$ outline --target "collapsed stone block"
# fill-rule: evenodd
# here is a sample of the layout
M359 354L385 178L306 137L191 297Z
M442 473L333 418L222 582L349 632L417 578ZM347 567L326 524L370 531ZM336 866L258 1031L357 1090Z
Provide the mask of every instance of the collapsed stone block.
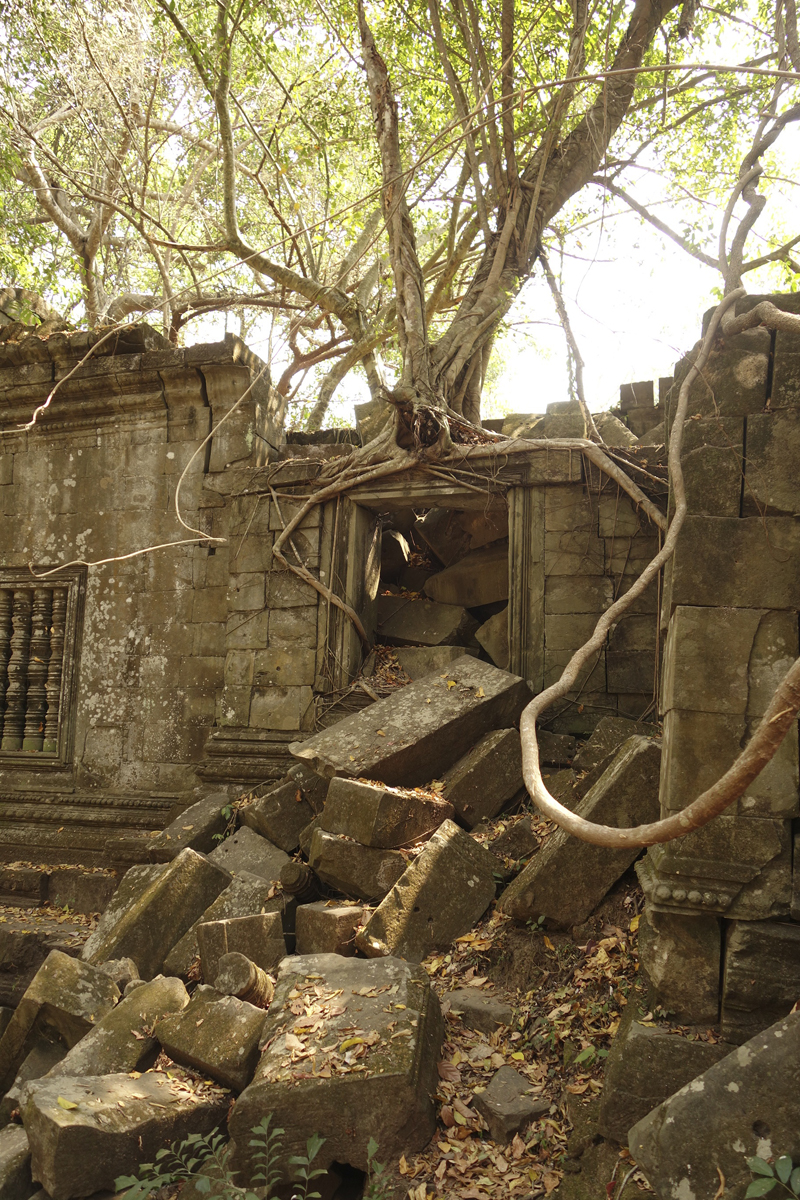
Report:
M531 696L525 681L467 655L453 663L443 677L429 677L415 682L303 742L291 743L290 752L329 778L336 774L378 779L389 785L415 786L440 776L489 730L514 724Z
M446 999L449 1004L449 1012L459 1014L466 1028L489 1034L493 1033L499 1026L510 1026L513 1019L513 1010L511 1006L491 996L487 996L477 989L466 987L448 993Z
M48 1037L34 1029L27 1042L28 1051L20 1067L13 1084L0 1101L0 1128L6 1125L12 1120L12 1114L19 1109L20 1092L23 1085L32 1080L38 1079L45 1075L61 1061L67 1053L67 1047L61 1038L53 1031Z
M614 850L580 841L559 828L546 841L542 847L502 895L498 907L518 920L538 919L541 915L559 925L569 926L583 923L639 853L639 846ZM576 808L578 815L599 824L621 827L633 826L657 820L659 815L658 796L661 743L637 736L626 741L602 776Z
M139 979L139 969L133 960L129 958L119 958L121 959L108 960L98 964L99 968L113 980L122 993L131 979Z
M406 860L399 851L373 849L340 835L330 834L317 827L313 833L309 850L309 865L322 882L340 893L367 901L381 900L406 870Z
M319 821L320 828L332 834L345 834L365 846L381 849L394 849L412 844L430 835L445 820L453 816L453 806L449 803L423 796L344 778L338 777L331 780L325 807Z
M325 801L329 784L329 780L320 775L303 762L296 762L288 769L286 779L294 781L300 788L304 798L310 806L316 816L322 811Z
M550 1103L546 1098L530 1096L530 1082L512 1067L504 1066L496 1072L485 1091L476 1095L474 1101L475 1107L487 1123L492 1141L501 1144L509 1142L518 1131L535 1117L549 1111Z
M471 552L454 564L428 579L425 584L425 593L436 602L461 606L466 609L507 600L509 595L508 542L504 540Z
M397 647L395 654L402 669L411 680L423 678L434 673L446 672L451 663L465 654L464 646L452 645L443 646L425 646Z
M25 1131L20 1125L9 1125L0 1132L0 1196L5 1200L29 1200L35 1190L31 1175L29 1139Z
M510 661L510 655L508 625L508 609L507 607L492 616L475 631L475 637L497 667L507 671Z
M711 915L686 915L661 912L648 909L640 920L638 944L641 969L651 984L660 1004L680 1021L697 1024L716 1023L719 1014L721 935L719 918Z
M271 882L278 882L280 875L280 869L288 860L288 855L272 843L249 828L243 827L230 837L221 842L208 857L209 862L235 875L245 872L259 876Z
M428 545L438 559L448 567L469 552L471 537L469 533L460 526L457 520L457 513L449 509L433 508L414 524L414 533Z
M280 913L270 912L200 923L197 927L197 934L204 981L212 983L216 977L219 960L223 955L232 952L242 953L264 970L271 971L286 954L286 945Z
M293 929L295 902L289 897L279 894L270 898L275 885L261 877L243 871L235 876L229 885L194 923L170 952L165 961L165 972L172 975L185 976L195 957L200 953L197 932L200 923L236 918L262 912L277 912L282 916L285 934Z
M224 1087L236 1092L242 1091L252 1078L259 1055L259 1042L266 1017L265 1011L232 996L223 996L212 987L202 985L195 992L190 1004L184 1011L158 1021L153 1032L166 1053L176 1062L200 1071Z
M230 874L220 866L187 847L167 865L131 869L126 873L111 903L83 948L81 958L94 964L112 958L131 957L138 966L141 977L148 980L159 973L169 952L186 932L230 882Z
M510 822L503 832L490 843L490 849L493 853L502 857L517 860L528 858L538 850L540 838L533 828L531 816L522 816Z
M800 926L787 922L765 921L731 921L727 926L723 967L721 1027L726 1040L736 1043L745 1041L789 1013L800 996Z
M148 851L151 862L169 862L182 850L188 847L200 853L208 853L213 850L227 825L227 818L222 815L222 809L228 805L229 800L226 792L218 792L202 799L188 808L149 843Z
M630 1130L628 1141L630 1152L658 1195L702 1199L716 1195L723 1177L726 1197L741 1200L752 1177L746 1160L752 1156L771 1157L786 1153L796 1161L800 1152L800 1105L800 1013L792 1014L739 1047L653 1110Z
M54 1029L70 1049L91 1029L94 1020L99 1020L114 1007L120 994L114 982L100 970L54 949L48 956L24 994L0 1041L0 1093L6 1092L11 1085L27 1052L28 1039L35 1025Z
M572 760L572 770L576 775L591 771L610 760L624 742L635 735L652 736L658 732L655 726L618 717L604 717L598 723L590 737L579 747Z
M511 728L495 730L487 734L444 775L442 795L453 807L458 817L472 829L479 821L495 817L523 786L521 744L518 729Z
M121 1175L137 1175L141 1162L153 1160L157 1151L192 1134L208 1134L224 1123L228 1105L228 1094L210 1087L189 1090L177 1079L169 1079L166 1075L146 1073L135 1079L122 1074L77 1078L63 1077L26 1084L22 1096L22 1118L32 1149L32 1174L53 1200L72 1200L106 1189L113 1192L115 1179Z
M378 601L378 624L377 635L380 641L399 646L415 646L438 647L466 643L479 624L463 606L438 603L429 599L410 600L403 596L379 596Z
M424 1147L436 1129L434 1098L438 1077L436 1068L444 1031L439 1004L425 971L393 958L370 961L321 954L285 959L262 1036L264 1049L252 1083L239 1096L228 1124L236 1148L233 1165L248 1177L253 1167L250 1130L269 1112L279 1112L285 1131L282 1166L287 1179L289 1156L303 1153L307 1138L323 1129L328 1137L317 1158L321 1167L338 1161L365 1171L368 1141L374 1136L387 1162Z
M605 1137L626 1145L629 1132L634 1125L670 1096L729 1053L729 1046L693 1041L660 1028L643 1025L637 1020L638 1004L631 998L614 1039L606 1064L605 1079L599 1114L599 1132Z
M242 824L268 840L284 852L292 853L298 848L300 832L314 818L314 812L306 800L299 784L294 781L288 781L280 784L254 800L241 810L240 817Z
M332 953L351 957L356 953L355 938L356 930L362 923L368 910L359 905L337 905L323 900L299 906L297 911L296 928L296 952L301 955L324 953Z
M356 943L369 955L388 954L420 963L432 950L449 945L455 938L464 934L478 921L494 898L496 887L493 873L498 859L451 821L446 821L437 831L374 912Z

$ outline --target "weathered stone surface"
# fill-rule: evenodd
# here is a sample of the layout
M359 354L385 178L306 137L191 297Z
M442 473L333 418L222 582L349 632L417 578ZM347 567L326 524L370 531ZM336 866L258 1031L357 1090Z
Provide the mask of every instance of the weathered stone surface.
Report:
M159 1046L150 1032L158 1019L168 1013L180 1012L189 1004L189 997L181 980L160 976L134 990L98 1022L48 1073L48 1078L59 1076L93 1076L146 1070L154 1063Z
M77 1078L63 1077L26 1084L22 1096L22 1117L32 1150L32 1175L54 1200L72 1200L106 1189L113 1192L115 1179L121 1174L136 1175L142 1161L153 1161L156 1151L195 1133L208 1134L225 1121L229 1097L220 1091L190 1092L178 1079L170 1080L166 1075L146 1073L135 1079L122 1074ZM75 1107L64 1108L59 1097Z
M31 1177L30 1150L28 1137L24 1129L17 1125L9 1125L0 1132L0 1195L3 1200L29 1200L35 1190Z
M606 1065L604 1086L601 1098L598 1129L601 1135L626 1145L630 1129L655 1107L729 1053L731 1047L691 1040L662 1029L641 1024L637 1018L640 1006L631 998L615 1036Z
M329 784L329 780L313 771L305 762L294 762L287 772L286 779L296 782L300 788L304 798L310 806L315 815L322 811L325 801Z
M541 765L552 766L567 766L571 764L575 755L577 747L576 737L570 735L553 733L547 730L537 730L537 738Z
M13 1113L19 1109L19 1105L21 1088L28 1082L40 1078L45 1075L63 1059L67 1052L67 1048L62 1039L52 1032L49 1038L35 1030L28 1040L30 1048L17 1074L13 1084L0 1101L0 1127L7 1125L11 1120Z
M298 848L300 831L314 818L314 812L305 799L300 785L293 780L280 784L254 800L240 811L240 820L243 825L253 830L286 853L292 853Z
M231 952L242 953L264 970L271 971L286 954L286 945L281 917L276 911L199 923L197 927L197 935L204 981L211 984L216 978L219 959L224 955Z
M165 971L171 975L185 976L195 956L199 954L197 930L200 923L235 918L261 912L279 912L284 920L284 932L293 927L294 901L281 894L270 899L269 894L273 887L272 882L247 872L241 872L194 923L170 952L165 961Z
M278 882L281 868L288 859L288 855L268 840L249 828L244 827L218 845L208 858L211 863L235 876L243 872L259 876L271 882Z
M118 887L119 877L115 872L99 870L89 871L76 867L55 867L50 873L48 889L48 902L51 906L63 908L68 907L72 912L90 914L104 911Z
M477 989L465 987L446 994L450 1012L459 1014L464 1024L467 1028L489 1034L494 1033L499 1026L511 1026L513 1018L513 1010L511 1006Z
M475 631L475 637L497 667L507 671L510 661L509 637L508 628L508 609L507 607L492 616Z
M433 601L470 608L509 599L508 543L504 540L471 552L457 562L427 580L425 584L425 592Z
M485 912L495 895L494 871L498 859L451 821L447 821L437 831L374 912L356 943L369 955L389 954L420 963L433 949L446 946L469 930Z
M413 647L397 647L396 652L396 657L402 669L411 680L419 679L434 673L446 672L451 663L464 655L465 651L462 646L415 646Z
M538 850L539 844L539 837L534 830L530 816L522 816L511 821L499 836L490 843L490 848L492 852L503 857L519 860L527 858Z
M785 1154L797 1162L800 1151L800 1012L784 1019L738 1048L660 1105L630 1130L628 1148L658 1195L683 1200L704 1200L715 1195L724 1177L726 1198L742 1200L752 1177L746 1161L751 1156L770 1158Z
M149 979L159 973L169 952L209 905L230 882L230 874L222 867L187 847L167 865L148 868L132 868L123 879L118 890L95 930L84 946L81 956L86 962L97 963L111 958L131 957L138 966L141 978Z
M800 515L800 489L797 485L796 467L800 453L800 411L795 408L754 414L747 418L747 434L746 482L743 497L745 516L770 515Z
M699 1024L717 1022L719 1011L721 936L719 917L666 913L649 910L641 918L638 943L641 968L653 987L659 1003L679 1021Z
M108 960L98 964L99 968L113 980L121 992L132 979L139 978L139 971L137 966L131 958L121 958L120 959Z
M671 576L670 605L725 606L737 608L800 609L800 524L792 517L772 517L724 518L689 515L684 522L676 547Z
M523 785L521 744L518 729L498 729L486 735L444 775L442 795L453 807L461 820L472 829L480 820L494 818Z
M151 862L169 862L183 849L188 847L201 853L207 853L214 849L218 838L225 830L227 820L222 814L222 810L229 802L226 792L217 792L188 807L181 815L149 843L148 850Z
M185 1011L158 1021L153 1032L164 1050L174 1061L198 1070L224 1087L239 1093L251 1081L258 1059L260 1039L266 1017L265 1011L232 996L222 996L213 987L199 986Z
M475 1096L474 1103L489 1127L490 1136L495 1143L503 1144L511 1140L515 1134L536 1116L548 1111L550 1106L549 1101L541 1097L530 1096L530 1082L509 1065L500 1068L492 1078L485 1091Z
M800 926L786 922L764 921L731 921L727 927L723 963L722 1002L721 1022L723 1035L727 1040L737 1043L745 1041L788 1014L800 996Z
M658 732L655 726L618 717L604 717L598 723L588 740L578 747L572 762L572 768L575 774L580 774L594 769L611 758L625 741L634 736L652 736Z
M688 412L691 417L698 414L704 417L720 416L724 418L761 412L766 401L769 358L771 346L767 329L752 329L726 341L724 346L712 351L699 378L693 383L690 391ZM688 369L689 361L685 359L683 368L676 372L676 385L669 393L669 407L671 416L677 399L678 386Z
M369 912L359 905L332 905L324 900L298 906L296 918L296 950L299 955L330 953L351 957L356 953L355 934Z
M5 1092L11 1085L27 1052L28 1038L36 1023L53 1028L71 1049L91 1028L94 1021L99 1020L112 1009L119 998L119 991L115 983L100 970L54 949L48 956L24 994L0 1041L0 1093Z
M453 816L453 806L449 803L336 776L331 782L325 806L320 818L319 827L329 833L346 835L365 846L381 849L395 849L412 844L430 835L446 820Z
M381 577L391 582L397 581L410 556L410 548L406 539L399 531L391 529L385 529L381 536Z
M559 828L549 837L543 846L502 895L498 907L521 921L544 916L563 927L584 922L613 884L637 857L640 848L613 850L577 840ZM641 824L658 819L658 787L661 751L660 743L638 736L626 741L596 784L589 791L576 809L578 814L595 823L620 827Z
M419 680L303 742L291 743L290 751L328 777L338 774L378 779L389 785L417 786L439 776L457 761L487 730L514 724L531 695L525 681L467 655L452 664L445 676Z
M377 634L380 641L399 646L437 646L461 644L467 642L479 623L462 606L439 603L431 599L412 600L402 596L380 596L378 600L378 627Z
M382 900L406 869L406 862L402 854L395 850L380 850L364 846L344 836L331 834L317 827L313 833L309 850L309 865L322 882L345 895L368 901Z
M287 958L281 968L275 995L263 1032L264 1050L252 1083L237 1100L228 1126L236 1147L234 1165L247 1173L251 1166L250 1131L268 1112L280 1112L285 1131L281 1167L285 1170L289 1155L303 1153L308 1136L323 1129L328 1137L317 1158L322 1167L338 1161L365 1170L368 1140L374 1136L388 1162L425 1146L435 1130L434 1096L438 1079L436 1067L443 1035L442 1013L425 971L390 957L371 962L326 954ZM315 1033L291 1012L298 993L310 1001L323 1025ZM365 1031L365 1042L346 1046L353 1026ZM312 1079L306 1051L314 1052L318 1076ZM330 1070L330 1078L318 1074Z
M604 442L610 446L617 446L628 447L636 444L638 440L636 434L614 415L608 412L601 412L594 415L595 424Z
M455 562L469 552L471 536L459 523L457 513L452 510L433 508L423 517L417 520L414 527L414 534L425 542L441 562L448 566Z

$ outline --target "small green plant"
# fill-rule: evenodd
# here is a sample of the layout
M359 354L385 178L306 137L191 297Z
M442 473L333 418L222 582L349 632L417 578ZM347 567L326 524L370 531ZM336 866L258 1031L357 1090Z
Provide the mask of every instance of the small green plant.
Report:
M781 1189L781 1193L793 1197L800 1197L800 1166L794 1167L792 1157L783 1154L772 1165L761 1157L755 1156L747 1159L747 1164L752 1173L758 1177L751 1181L745 1193L746 1200L767 1195L778 1185Z
M370 1138L367 1149L367 1178L364 1193L364 1200L388 1200L392 1193L392 1187L386 1172L385 1164L378 1163L375 1157L378 1151L378 1144L374 1138Z
M298 1167L297 1178L301 1186L299 1190L293 1191L292 1200L320 1200L320 1192L308 1190L313 1180L326 1173L325 1169L311 1166L325 1140L318 1134L314 1134L306 1141L306 1153L302 1155L290 1156L289 1163Z

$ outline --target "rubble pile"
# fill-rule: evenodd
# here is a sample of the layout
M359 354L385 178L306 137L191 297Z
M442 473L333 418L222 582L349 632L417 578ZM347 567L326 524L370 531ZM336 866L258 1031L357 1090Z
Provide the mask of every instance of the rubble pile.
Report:
M531 990L516 1007L493 995L474 965L502 930L533 929L559 970L567 954L565 928L586 941L573 986L589 986L618 951L624 977L632 962L624 930L605 924L597 936L591 917L635 857L571 842L540 819L513 811L525 802L516 724L530 693L522 680L470 655L464 655L291 748L297 761L285 779L235 805L232 822L226 794L204 795L152 840L151 863L132 866L79 952L52 949L29 983L0 1035L0 1197L66 1200L101 1193L174 1141L227 1128L231 1140L230 1167L246 1182L254 1170L250 1131L271 1113L285 1133L278 1167L286 1183L312 1134L326 1137L315 1163L330 1171L368 1171L371 1139L397 1168L397 1196L423 1197L429 1184L443 1194L460 1178L459 1197L485 1200L491 1179L502 1179L509 1195L548 1195L561 1186L568 1146L561 1132L548 1054L587 1065L567 1092L595 1095L596 1042L615 1033L619 1020L558 999L568 992L545 970L539 996L548 1013L532 1019L538 1001ZM544 733L540 742L549 782L567 804L604 822L639 823L656 813L660 749L654 728L615 718L602 721L588 742ZM713 1067L724 1051L712 1045L688 1050L681 1063L639 1072L629 1100L624 1086L600 1116L601 1130L622 1143L630 1127L651 1157L660 1126L641 1120L693 1072ZM619 1037L642 1042L645 1064L665 1051L629 1022ZM547 1026L559 1032L550 1043L537 1032ZM439 1147L428 1175L429 1146Z

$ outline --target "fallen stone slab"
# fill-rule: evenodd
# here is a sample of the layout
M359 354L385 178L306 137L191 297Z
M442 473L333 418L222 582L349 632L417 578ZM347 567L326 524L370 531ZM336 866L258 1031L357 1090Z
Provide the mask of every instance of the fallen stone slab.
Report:
M34 919L24 910L16 915L7 914L5 923L0 925L0 1004L14 1008L52 949L72 951L81 944L86 935L85 926L62 916L50 919L44 918L37 913Z
M518 730L513 728L495 730L485 735L443 777L442 796L452 805L459 817L469 828L473 828L479 821L495 817L523 786L521 742Z
M281 915L285 934L294 928L295 900L280 894L269 896L274 889L273 883L243 870L235 876L230 883L198 918L166 957L164 965L165 974L185 977L196 956L200 953L197 931L200 923L236 918L262 912L276 912Z
M40 1078L45 1075L62 1060L67 1053L67 1047L61 1038L54 1034L49 1037L35 1029L28 1041L29 1050L18 1071L13 1084L0 1101L0 1127L6 1126L12 1119L13 1113L19 1109L19 1099L22 1086L29 1081Z
M531 816L522 816L511 821L508 825L490 844L491 853L518 861L529 857L538 850L540 841L539 836L533 828Z
M208 861L234 876L244 872L262 877L270 882L279 881L281 867L288 861L288 855L268 840L245 826L220 843L208 857Z
M402 875L406 868L406 860L399 851L373 849L341 835L330 834L317 827L313 833L309 850L309 865L322 882L342 894L367 901L377 901L382 899Z
M31 1174L31 1158L29 1142L26 1131L20 1125L9 1125L0 1131L0 1197L4 1200L29 1200L35 1190Z
M478 626L478 622L463 606L438 603L430 599L411 600L401 596L379 597L377 635L380 641L399 646L419 646L436 647L450 645L464 645Z
M590 737L579 747L573 758L572 769L578 775L592 770L612 757L624 742L635 735L652 736L658 732L655 726L621 717L604 717L598 723Z
M110 977L122 993L130 980L139 978L139 969L133 960L129 958L119 958L121 959L108 960L98 964L99 969Z
M286 853L292 854L299 845L300 833L314 817L314 812L306 800L298 783L291 780L271 789L240 810L241 823L266 839Z
M151 862L170 862L182 849L189 848L201 853L208 853L213 850L226 828L229 819L221 811L231 803L226 792L216 792L185 809L183 813L154 838L148 845L148 854Z
M65 866L55 868L50 871L48 891L48 903L54 908L69 908L72 912L86 914L98 913L104 911L119 885L120 877L116 872L103 870L88 870L78 867Z
M244 1089L252 1078L259 1055L259 1044L266 1016L264 1011L232 996L223 996L212 987L201 985L195 992L190 1005L182 1012L156 1022L154 1033L166 1053L176 1062L200 1071L222 1086L238 1093Z
M487 619L475 632L475 638L498 668L507 670L510 662L510 654L508 628L508 611L507 607Z
M271 976L244 955L237 952L230 952L220 958L214 987L221 994L234 997L249 1003L257 1008L265 1010L269 1008L274 994L274 982Z
M325 807L319 819L319 827L329 833L347 835L365 846L380 849L394 849L412 844L430 835L447 819L453 816L453 805L422 795L339 777L331 780Z
M614 1040L606 1064L604 1088L601 1098L598 1127L601 1135L626 1146L629 1132L634 1125L665 1100L730 1052L730 1046L690 1040L659 1028L641 1024L637 1017L639 1006L631 997Z
M474 1096L474 1106L487 1123L491 1139L500 1145L509 1142L527 1123L549 1110L551 1102L541 1097L533 1097L530 1093L531 1086L529 1081L510 1066L503 1066L495 1073L485 1091Z
M304 762L296 762L288 769L285 781L293 780L300 788L304 798L316 816L321 812L325 803L329 784L329 780L316 772Z
M150 979L161 971L166 957L179 940L230 882L229 872L187 847L166 865L130 869L124 877L114 898L82 950L81 958L94 964L113 958L131 957L138 966L141 978Z
M497 907L517 920L545 918L562 927L577 925L585 921L640 852L639 846L616 850L585 843L558 828L549 838L503 893ZM661 742L638 736L627 740L600 779L574 810L581 816L596 823L618 827L633 826L657 820L659 815L658 791L661 754Z
M434 949L445 947L472 928L494 899L496 888L493 872L498 864L497 858L451 821L446 821L436 832L374 912L364 929L357 937L357 946L370 956L388 954L419 963Z
M462 606L467 609L506 600L509 596L508 541L502 540L471 552L457 562L427 580L424 588L425 592L431 599L440 603Z
M753 1156L770 1159L786 1153L797 1162L800 1147L800 1013L794 1013L743 1044L649 1113L630 1130L628 1141L630 1152L658 1195L683 1200L706 1200L718 1192L721 1177L725 1180L725 1197L742 1200L752 1177L746 1159Z
M231 952L242 953L263 969L269 971L275 967L287 953L281 917L278 912L272 912L199 923L197 933L203 977L208 984L216 978L219 960L222 956Z
M330 953L351 957L356 953L355 934L369 910L358 904L353 905L337 904L325 901L318 901L298 906L296 918L296 950L299 955Z
M511 1006L493 997L483 994L479 989L466 987L455 990L447 994L446 999L449 1004L449 1011L460 1016L466 1028L489 1034L494 1033L498 1027L511 1025L513 1018L513 1010Z
M280 1113L285 1133L280 1167L288 1179L290 1155L303 1154L308 1137L323 1129L327 1138L316 1159L323 1168L335 1162L366 1170L368 1140L376 1139L387 1162L425 1147L436 1129L434 1099L438 1078L437 1067L443 1035L442 1012L425 970L391 958L371 961L321 954L286 959L281 967L275 993L262 1036L264 1049L252 1083L242 1092L233 1109L228 1128L235 1145L233 1165L249 1179L254 1164L249 1132L268 1112Z
M418 540L421 539L441 562L448 566L456 562L470 551L471 533L463 528L458 520L458 514L450 509L435 508L428 511L424 517L418 518L414 526L414 533Z
M25 992L0 1041L0 1093L5 1093L12 1084L29 1048L29 1038L36 1023L49 1026L57 1032L68 1048L74 1046L91 1028L95 1020L99 1020L114 1007L120 995L117 985L103 972L62 952L55 950L50 953Z
M537 730L537 739L541 764L548 766L569 766L574 758L577 746L577 740L573 735L553 733L547 730Z
M22 1118L30 1143L32 1176L54 1200L74 1200L107 1189L113 1192L115 1179L121 1175L137 1175L142 1161L153 1161L157 1151L194 1134L208 1134L224 1123L229 1099L227 1093L211 1087L189 1089L179 1079L156 1073L146 1073L135 1079L126 1074L40 1080L24 1086L22 1098Z
M465 651L463 646L425 646L397 647L395 655L403 671L412 681L436 673L446 672L452 662L464 655Z
M489 730L514 724L532 695L523 680L467 655L455 661L443 675L416 681L303 742L292 743L288 749L322 775L378 779L389 785L416 786L441 776Z

